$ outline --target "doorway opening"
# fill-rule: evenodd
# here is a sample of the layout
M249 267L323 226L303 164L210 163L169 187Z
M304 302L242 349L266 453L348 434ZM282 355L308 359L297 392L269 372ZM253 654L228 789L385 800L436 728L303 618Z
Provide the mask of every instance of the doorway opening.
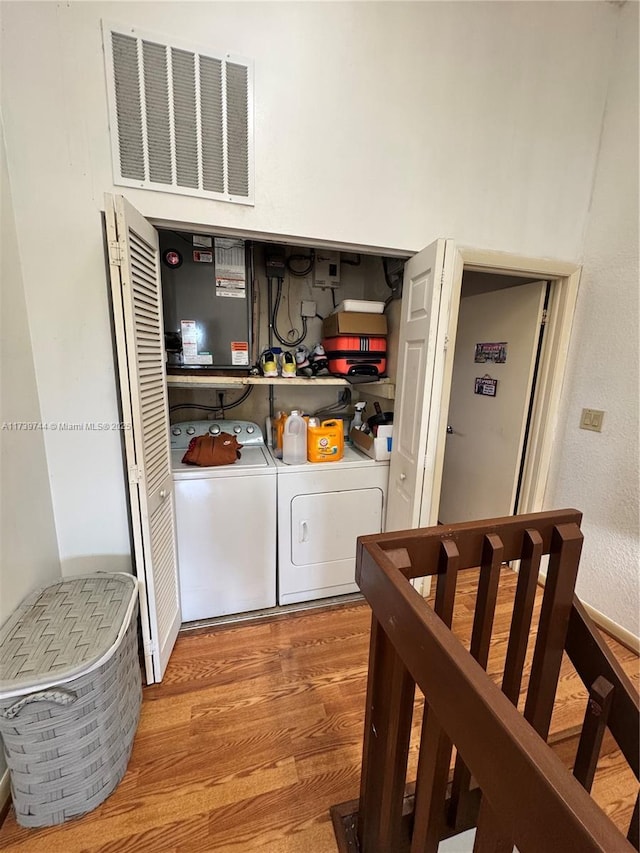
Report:
M439 524L511 515L517 512L532 417L551 288L550 282L536 277L524 277L501 273L489 273L465 269L462 278L452 378L447 419L447 431L438 516Z

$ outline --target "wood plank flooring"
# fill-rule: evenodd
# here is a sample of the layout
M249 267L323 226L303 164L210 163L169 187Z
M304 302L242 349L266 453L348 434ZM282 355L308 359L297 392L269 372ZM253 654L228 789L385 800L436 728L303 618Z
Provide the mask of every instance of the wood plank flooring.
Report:
M127 774L113 795L94 812L58 827L30 831L17 826L12 809L0 831L0 848L7 853L241 853L335 853L336 848L329 815L329 806L358 797L370 614L367 604L359 604L180 636L162 685L145 688L141 720ZM621 826L628 820L638 786L610 738L606 741L594 789L595 797ZM556 734L580 725L587 696L570 664L565 662L552 730ZM516 576L504 569L488 672L497 673L504 654ZM467 572L460 581L453 629L463 641L468 638L473 614L475 579ZM414 779L423 700L417 696L408 779ZM634 681L638 683L638 658L612 640L608 641ZM563 740L559 753L570 767L576 747Z

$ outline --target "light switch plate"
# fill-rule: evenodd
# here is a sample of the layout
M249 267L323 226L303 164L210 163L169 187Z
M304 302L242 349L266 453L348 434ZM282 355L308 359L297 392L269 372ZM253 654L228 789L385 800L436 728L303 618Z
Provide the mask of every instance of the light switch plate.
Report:
M588 409L583 409L581 415L580 428L593 431L600 432L602 431L602 425L605 412L600 410Z

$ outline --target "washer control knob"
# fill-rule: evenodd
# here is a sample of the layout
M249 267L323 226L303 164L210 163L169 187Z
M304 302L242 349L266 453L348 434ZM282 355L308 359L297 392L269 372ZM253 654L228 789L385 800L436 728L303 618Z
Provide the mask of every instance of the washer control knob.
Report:
M209 432L211 435L216 435L220 434L221 430L219 425L215 424L211 426L210 425Z
M246 428L246 432L249 434L253 434L255 431L255 427L250 425Z
M238 425L237 425L233 427L233 430L235 434L240 434L242 430L242 427Z
M188 435L194 435L196 431L195 427L191 426L186 429L187 436Z
M181 435L182 431L179 427L176 427L172 428L172 433L174 436L178 436Z

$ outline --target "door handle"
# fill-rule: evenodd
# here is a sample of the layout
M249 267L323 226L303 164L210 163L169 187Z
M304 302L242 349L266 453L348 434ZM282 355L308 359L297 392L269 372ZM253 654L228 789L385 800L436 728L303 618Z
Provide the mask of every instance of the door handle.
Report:
M407 475L405 473L401 473L399 478L402 482L403 481L406 479Z
M302 543L308 541L308 521L304 520L300 522L299 529L299 542Z
M448 424L446 428L447 435L448 434L454 434L454 430L451 424Z
M169 491L164 489L161 489L159 493L160 499L164 500L168 497L169 493Z

